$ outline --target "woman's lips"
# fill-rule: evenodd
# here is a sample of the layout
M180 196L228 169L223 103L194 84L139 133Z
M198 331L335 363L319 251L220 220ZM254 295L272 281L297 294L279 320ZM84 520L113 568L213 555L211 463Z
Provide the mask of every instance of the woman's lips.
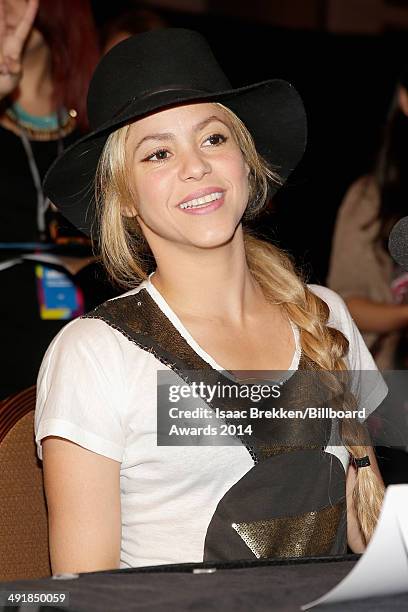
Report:
M183 207L187 204L194 202L198 199L207 198L208 196L212 196L216 195L219 197L225 190L218 186L207 186L209 187L204 187L193 192L186 196L182 201L178 203L178 206Z
M183 213L199 215L203 215L208 214L218 209L224 204L225 195L224 193L220 198L208 203L208 204L201 205L197 207L187 208L179 208Z

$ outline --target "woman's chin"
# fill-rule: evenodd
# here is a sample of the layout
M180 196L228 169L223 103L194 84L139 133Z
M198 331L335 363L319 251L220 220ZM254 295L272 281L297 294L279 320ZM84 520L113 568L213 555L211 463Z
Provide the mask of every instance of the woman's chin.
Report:
M191 244L199 248L206 249L214 249L219 248L231 242L235 234L235 229L228 232L224 231L220 232L212 232L206 233L192 239Z

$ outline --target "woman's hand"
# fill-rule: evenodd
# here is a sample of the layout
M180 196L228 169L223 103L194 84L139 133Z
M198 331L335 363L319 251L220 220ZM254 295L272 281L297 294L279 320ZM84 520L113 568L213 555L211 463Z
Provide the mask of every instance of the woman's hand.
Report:
M10 25L7 20L5 0L0 0L0 99L10 94L18 86L22 73L22 54L24 46L31 31L38 8L39 0L28 0L24 11L16 24Z
M74 573L118 569L120 562L121 532L120 473L120 463L109 458L90 451L66 439L53 436L42 439L44 481L48 510L50 558L53 573Z

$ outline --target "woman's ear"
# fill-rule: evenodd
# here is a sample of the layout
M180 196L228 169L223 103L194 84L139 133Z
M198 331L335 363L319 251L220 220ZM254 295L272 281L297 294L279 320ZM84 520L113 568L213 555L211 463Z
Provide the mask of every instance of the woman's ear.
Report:
M408 91L403 86L399 86L398 91L398 103L401 110L408 118Z

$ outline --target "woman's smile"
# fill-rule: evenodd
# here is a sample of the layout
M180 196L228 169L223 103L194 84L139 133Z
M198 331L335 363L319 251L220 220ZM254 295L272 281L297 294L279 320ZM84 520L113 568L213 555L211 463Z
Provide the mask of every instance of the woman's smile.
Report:
M178 206L180 209L186 212L201 214L205 214L220 207L224 202L224 190L220 187L217 186L213 187L209 187L189 194Z
M127 156L134 203L128 216L137 215L139 223L153 251L157 242L162 240L205 248L216 247L229 241L240 222L248 201L248 169L227 117L222 108L212 103L195 103L162 111L139 120L130 126L127 141Z
M207 196L193 200L187 203L180 205L180 209L184 212L189 214L193 214L200 215L208 214L220 208L224 203L224 192L216 192Z

